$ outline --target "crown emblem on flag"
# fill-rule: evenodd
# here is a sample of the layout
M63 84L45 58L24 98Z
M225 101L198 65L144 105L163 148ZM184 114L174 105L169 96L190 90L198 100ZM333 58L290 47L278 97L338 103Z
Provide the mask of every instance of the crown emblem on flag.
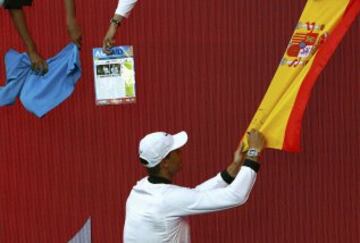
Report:
M324 30L325 25L318 25L314 22L312 23L306 22L308 23L303 23L299 22L297 26L294 34L291 39L287 48L285 56L282 60L280 64L283 65L287 65L290 67L296 67L300 65L302 66L306 65L308 61L318 49L321 44L327 39L328 35L326 32L320 36L320 32Z

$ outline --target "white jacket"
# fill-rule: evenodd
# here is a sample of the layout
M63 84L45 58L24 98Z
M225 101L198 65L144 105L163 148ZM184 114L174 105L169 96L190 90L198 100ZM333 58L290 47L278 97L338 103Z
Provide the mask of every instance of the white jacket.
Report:
M251 168L246 166L242 166L237 176L230 185L225 182L220 174L210 179L193 189L183 187L171 184L160 183L156 184L150 182L148 177L141 179L133 188L126 202L126 216L124 230L124 243L158 243L167 242L186 243L190 242L190 233L189 226L186 220L186 216L191 215L213 212L222 210L242 205L246 202L253 186L255 182L257 173Z
M135 5L137 1L138 0L119 0L118 6L116 10L115 14L120 15L127 18L129 15L131 11Z

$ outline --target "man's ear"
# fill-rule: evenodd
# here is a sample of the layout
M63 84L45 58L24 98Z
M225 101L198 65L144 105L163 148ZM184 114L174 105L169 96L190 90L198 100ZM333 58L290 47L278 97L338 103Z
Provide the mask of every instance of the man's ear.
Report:
M161 165L162 168L168 168L171 155L172 152L171 152L162 160Z

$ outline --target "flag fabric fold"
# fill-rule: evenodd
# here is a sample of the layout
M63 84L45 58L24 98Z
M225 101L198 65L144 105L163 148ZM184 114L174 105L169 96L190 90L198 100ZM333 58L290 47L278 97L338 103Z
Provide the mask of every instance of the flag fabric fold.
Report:
M247 130L256 129L263 133L267 141L266 147L293 152L300 151L300 140L301 124L304 112L314 84L317 78L327 63L353 22L359 14L360 10L360 0L308 0L304 10L297 25L283 57L266 93ZM243 138L245 149L248 147L247 140Z

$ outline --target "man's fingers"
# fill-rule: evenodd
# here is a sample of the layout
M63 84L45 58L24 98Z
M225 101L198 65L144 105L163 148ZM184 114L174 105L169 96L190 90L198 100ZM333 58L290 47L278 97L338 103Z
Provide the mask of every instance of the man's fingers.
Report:
M265 137L262 133L257 130L253 129L251 129L248 133L248 138L249 146L258 149L260 152L265 146Z
M79 48L80 46L82 41L82 37L80 36L78 37L73 39L73 41Z
M82 43L82 37L81 33L75 34L71 34L70 32L71 39L74 44L79 48L81 47Z
M48 71L48 65L46 61L44 61L42 67L42 74L46 74Z
M109 55L110 54L112 53L111 48L112 48L114 43L115 43L115 40L107 39L105 39L104 42L103 47L103 51L104 53Z
M38 61L37 63L33 63L32 66L32 70L37 73L40 74L42 71L41 65Z
M72 42L75 44L79 49L81 46L81 40L76 40Z
M45 60L41 60L39 63L39 71L41 75L42 73L42 75L46 73L47 73L48 69L48 66Z
M106 47L108 48L112 48L115 42L114 40L107 40L106 43Z
M48 71L48 65L45 61L43 62L39 62L33 63L31 69L32 67L32 70L38 74L42 75L47 73Z
M104 53L109 55L110 53L111 55L111 49L109 48L105 45L103 47L103 51Z
M31 61L31 69L36 73L42 75L48 72L48 65L46 61L35 51L29 51L28 54Z

